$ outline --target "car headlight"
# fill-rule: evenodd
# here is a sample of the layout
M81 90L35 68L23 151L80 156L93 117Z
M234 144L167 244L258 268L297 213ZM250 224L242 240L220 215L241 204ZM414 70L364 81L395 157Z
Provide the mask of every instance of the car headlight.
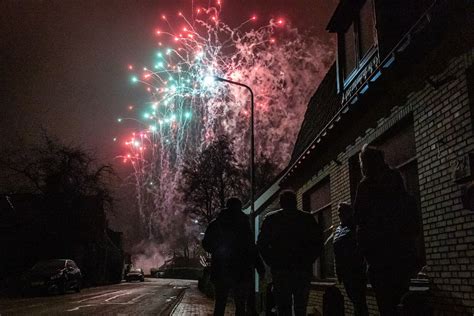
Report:
M58 273L58 274L51 276L51 280L55 280L61 278L62 277L62 273Z

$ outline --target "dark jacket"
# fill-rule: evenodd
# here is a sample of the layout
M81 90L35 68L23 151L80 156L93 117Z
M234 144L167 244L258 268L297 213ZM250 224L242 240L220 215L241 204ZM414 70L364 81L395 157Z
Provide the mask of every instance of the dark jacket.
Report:
M362 255L358 247L356 239L355 226L351 225L352 226L338 226L334 234L333 245L336 267L336 273L340 281L346 278L364 277L365 273L365 263Z
M297 270L304 272L312 273L312 264L321 254L323 243L322 231L314 218L311 214L297 210L279 210L268 214L265 218L258 238L257 245L265 262L271 267L272 271L285 270Z
M251 280L255 267L260 273L264 273L264 267L253 240L253 234L251 230L248 216L239 210L235 210L223 209L216 219L210 223L205 233L202 243L204 249L211 254L211 280L214 282L223 282L232 283Z
M403 181L399 172L387 167L376 177L365 177L359 185L354 205L357 230L357 238L362 252L370 265L383 267L395 265L401 268L413 263L414 249L414 237L417 233L416 212L416 203L406 192Z

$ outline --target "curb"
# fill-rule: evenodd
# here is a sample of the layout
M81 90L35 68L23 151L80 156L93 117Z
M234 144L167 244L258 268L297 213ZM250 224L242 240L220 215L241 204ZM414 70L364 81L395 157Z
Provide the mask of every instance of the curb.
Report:
M165 316L171 316L175 311L178 306L181 302L183 298L186 291L189 287L185 287L187 288L183 288L178 295L175 301L167 307L164 311L159 314Z

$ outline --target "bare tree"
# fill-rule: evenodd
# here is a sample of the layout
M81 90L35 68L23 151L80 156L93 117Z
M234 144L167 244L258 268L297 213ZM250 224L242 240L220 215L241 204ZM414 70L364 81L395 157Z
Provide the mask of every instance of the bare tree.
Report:
M241 176L242 172L235 159L230 140L227 136L220 136L217 140L212 143L199 154L186 162L183 171L183 182L181 186L185 201L188 206L187 210L192 218L194 218L204 225L209 224L216 216L220 208L224 207L226 198L235 195L241 194L243 183Z
M92 155L84 149L78 146L66 145L48 135L43 135L41 143L34 145L23 145L16 149L11 149L3 154L0 160L0 168L2 169L1 190L7 193L30 193L39 194L46 198L53 196L61 196L63 200L73 200L87 196L97 196L110 207L112 203L112 196L110 190L110 185L115 174L112 167L106 164L98 164Z
M186 211L203 225L209 224L216 216L220 208L224 207L226 198L233 196L238 196L244 201L249 199L250 184L249 179L249 168L245 168L239 165L235 160L230 139L226 136L221 136L207 147L197 156L187 161L183 170L183 182L181 189L186 203L188 207ZM258 156L255 167L256 192L260 192L273 180L277 170L275 165L270 159L263 156Z
M262 155L259 155L256 160L255 165L255 191L257 195L267 188L267 186L271 184L275 179L278 169L277 165L269 158Z

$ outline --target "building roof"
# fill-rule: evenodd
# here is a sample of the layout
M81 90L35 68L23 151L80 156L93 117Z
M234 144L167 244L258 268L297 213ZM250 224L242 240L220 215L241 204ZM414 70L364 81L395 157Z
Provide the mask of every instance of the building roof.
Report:
M310 100L295 144L289 165L291 166L325 127L337 113L341 107L341 99L337 92L337 86L336 82L337 78L336 66L335 62L331 67L314 94Z
M316 91L309 101L305 114L292 154L288 167L292 165L315 139L337 113L341 107L341 101L340 97L337 93L336 76L337 72L336 63L334 62L318 87ZM255 205L256 212L260 213L262 207L266 205L270 199L279 193L281 181L288 171L286 167L265 190L256 196ZM250 205L246 205L244 211L246 214L250 214Z
M451 1L443 1L444 6L439 5L438 10L428 9L393 49L380 63L379 67L373 71L366 81L346 102L341 102L341 97L337 92L336 75L337 69L335 64L333 64L310 101L294 147L291 159L288 165L276 179L258 198L255 202L257 214L278 191L281 185L291 177L298 164L308 153L314 154L316 147L321 139L331 134L330 130L345 120L343 119L367 93L375 89L367 89L370 83L371 88L376 88L382 85L391 83L402 78L406 81L405 85L411 87L414 81L425 82L419 80L419 76L408 75L409 81L405 75L406 71L403 66L411 68L410 74L417 71L426 74L422 77L427 78L426 73L435 73L445 61L443 56L446 49L434 51L433 47L439 44L429 39L434 36L426 32L433 32L433 26L429 27L434 20L439 20L437 24L440 29L436 35L446 30L445 25L446 21L462 12L468 12L465 7L469 4L457 4L455 7ZM428 51L435 52L430 61L423 64L428 65L429 69L424 71L411 69L414 67L412 60L414 54L413 50L417 51L425 59ZM462 46L458 42L459 38L448 34L443 47L453 46L449 55L453 54L454 47L460 46L464 49L472 46L472 40L462 40ZM464 27L462 19L451 20L451 24L457 23L452 29ZM395 77L393 68L397 68L402 77ZM443 18L438 17L448 11L452 13ZM418 68L424 69L422 64L417 64ZM417 50L410 46L418 46ZM431 44L426 46L426 40ZM398 63L398 67L392 67Z
M396 87L399 94L404 88L406 92L413 89L413 85L426 82L419 79L423 72L423 78L429 78L429 75L441 70L441 68L455 52L460 52L472 49L472 42L470 33L461 41L450 32L465 28L467 23L472 20L472 15L468 9L468 2L454 2L447 0L434 2L393 48L390 52L385 55L377 68L372 71L365 81L361 83L351 96L340 104L333 117L329 116L326 124L316 122L314 117L318 110L310 107L312 103L318 101L312 99L306 114L293 154L286 173L281 181L283 183L293 176L307 154L314 153L318 143L329 134L331 129L343 121L342 117L346 116L358 108L361 99L366 98L374 91L380 90L382 86ZM324 95L318 91L324 88L323 81L315 95L317 99ZM334 100L322 98L326 105L333 104ZM332 107L329 107L323 114L329 112ZM329 72L324 81L330 77ZM448 21L450 27L446 27ZM318 121L323 117L317 117ZM416 77L412 73L417 73ZM396 86L392 82L397 82Z
M350 16L354 14L354 9L361 6L365 0L340 0L326 28L330 32L344 31L344 30L348 25L350 20L353 18Z

